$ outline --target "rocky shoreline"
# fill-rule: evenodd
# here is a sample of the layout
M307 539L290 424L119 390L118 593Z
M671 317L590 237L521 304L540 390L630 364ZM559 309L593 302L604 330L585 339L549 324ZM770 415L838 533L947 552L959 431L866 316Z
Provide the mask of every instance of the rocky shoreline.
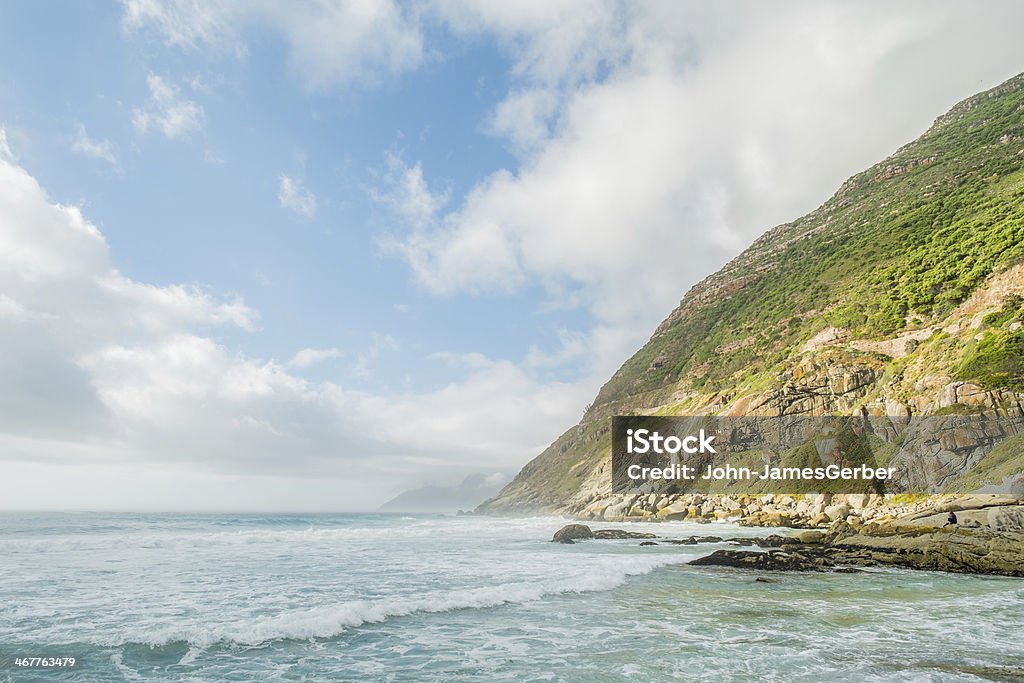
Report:
M856 528L841 519L824 530L817 529L798 531L793 535L774 534L766 537L723 538L716 536L695 536L684 539L662 538L653 533L606 529L593 530L585 524L570 524L557 531L551 541L565 543L594 539L641 539L640 546L668 544L685 545L729 543L735 546L756 546L760 550L720 549L688 563L694 566L718 566L771 571L857 572L862 567L897 567L913 569L1018 577L1024 577L1024 532L994 529L990 527L953 525L942 527L910 524L870 523Z
M867 523L925 526L942 526L949 511L963 513L960 525L970 527L990 527L997 530L1024 530L1024 501L1016 496L995 494L922 495L877 494L820 494L715 495L689 494L667 496L647 495L626 495L596 500L570 514L582 521L685 521L699 522L732 521L745 526L757 526L803 528L826 528L840 520L856 528Z

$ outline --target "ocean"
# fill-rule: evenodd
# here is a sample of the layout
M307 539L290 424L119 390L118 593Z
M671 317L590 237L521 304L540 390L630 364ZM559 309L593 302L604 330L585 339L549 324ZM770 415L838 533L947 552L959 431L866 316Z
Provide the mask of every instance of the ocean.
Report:
M688 567L685 563L722 545L641 547L636 539L557 545L548 540L567 520L550 517L511 519L425 515L254 515L2 513L0 521L0 681L775 681L974 681L1023 679L1024 580L875 568L858 574L760 574L724 568ZM768 534L771 530L676 522L656 525L602 524L596 526L655 531L664 536ZM40 671L14 667L13 656L75 656L75 669Z

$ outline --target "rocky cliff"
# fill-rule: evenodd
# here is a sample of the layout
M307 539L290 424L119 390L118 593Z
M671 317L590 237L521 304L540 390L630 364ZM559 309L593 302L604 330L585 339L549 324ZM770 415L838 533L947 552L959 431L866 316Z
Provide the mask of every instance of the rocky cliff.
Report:
M798 504L813 510L814 501L792 498L788 508L774 509L772 501L708 501L610 495L610 416L618 414L697 415L859 414L901 416L962 412L1024 416L1024 73L991 90L969 98L938 119L925 134L880 163L852 177L816 211L767 232L721 270L690 289L642 348L605 384L579 424L564 433L479 511L490 513L557 512L588 518L640 518L742 516L754 523L763 507L795 518ZM1024 492L1024 459L1019 448L975 464L970 479L945 490L936 481L934 490ZM909 502L878 499L861 507L886 509Z

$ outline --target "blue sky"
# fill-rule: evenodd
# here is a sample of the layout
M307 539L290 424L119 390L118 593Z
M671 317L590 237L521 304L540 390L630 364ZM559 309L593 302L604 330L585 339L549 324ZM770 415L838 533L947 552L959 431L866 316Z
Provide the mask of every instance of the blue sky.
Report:
M982 14L960 3L684 3L428 1L419 3L126 0L118 2L0 2L0 336L5 362L0 363L0 498L8 507L366 509L419 482L452 483L475 471L509 476L576 421L603 381L644 341L690 286L717 269L768 228L816 207L846 178L919 134L947 107L1024 69L1024 49L1017 34L1024 12L1017 3L990 3Z
M570 311L536 315L537 291L515 296L437 297L426 295L410 280L407 267L379 243L397 230L385 207L372 198L391 157L428 159L432 175L453 197L465 193L477 179L514 162L497 137L481 132L482 113L494 107L507 87L507 59L485 41L458 41L439 35L438 49L450 57L431 60L417 77L397 77L377 87L343 86L342 91L312 92L288 70L281 42L271 35L254 35L246 44L247 56L180 49L124 32L119 6L91 3L60 9L14 4L0 49L5 63L23 65L5 81L2 100L9 135L23 135L18 156L58 201L81 204L109 242L116 266L128 276L154 283L195 282L217 292L237 293L261 313L260 335L225 333L224 340L257 357L284 359L304 347L338 348L351 358L369 352L375 336L390 336L405 353L389 352L370 376L341 361L310 369L309 374L374 387L426 389L447 381L444 364L420 362L432 352L486 350L501 357L518 357L531 343L557 344L553 329L582 322ZM171 140L155 131L142 134L132 124L133 113L148 97L147 78L154 75L178 91L177 96L202 108L196 127ZM307 216L280 206L280 176L292 178L316 198L315 214ZM89 138L109 143L115 163L70 151L81 127Z

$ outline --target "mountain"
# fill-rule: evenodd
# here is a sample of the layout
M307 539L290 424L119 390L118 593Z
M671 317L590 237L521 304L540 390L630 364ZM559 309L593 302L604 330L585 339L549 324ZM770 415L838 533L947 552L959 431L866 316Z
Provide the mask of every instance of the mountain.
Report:
M1024 74L955 105L921 136L881 162L849 179L820 208L768 231L721 270L693 287L641 348L604 385L583 418L530 463L498 495L481 506L480 512L499 513L548 511L596 517L618 504L610 492L610 417L614 415L768 415L817 414L926 415L958 410L997 415L1024 415ZM1023 481L1024 456L995 458L997 472L973 471L978 484ZM665 501L646 501L651 512Z
M454 512L458 510L470 510L497 493L503 483L507 481L508 475L495 474L487 475L478 473L467 476L460 484L453 486L428 485L415 489L405 491L382 505L379 511L394 512Z

